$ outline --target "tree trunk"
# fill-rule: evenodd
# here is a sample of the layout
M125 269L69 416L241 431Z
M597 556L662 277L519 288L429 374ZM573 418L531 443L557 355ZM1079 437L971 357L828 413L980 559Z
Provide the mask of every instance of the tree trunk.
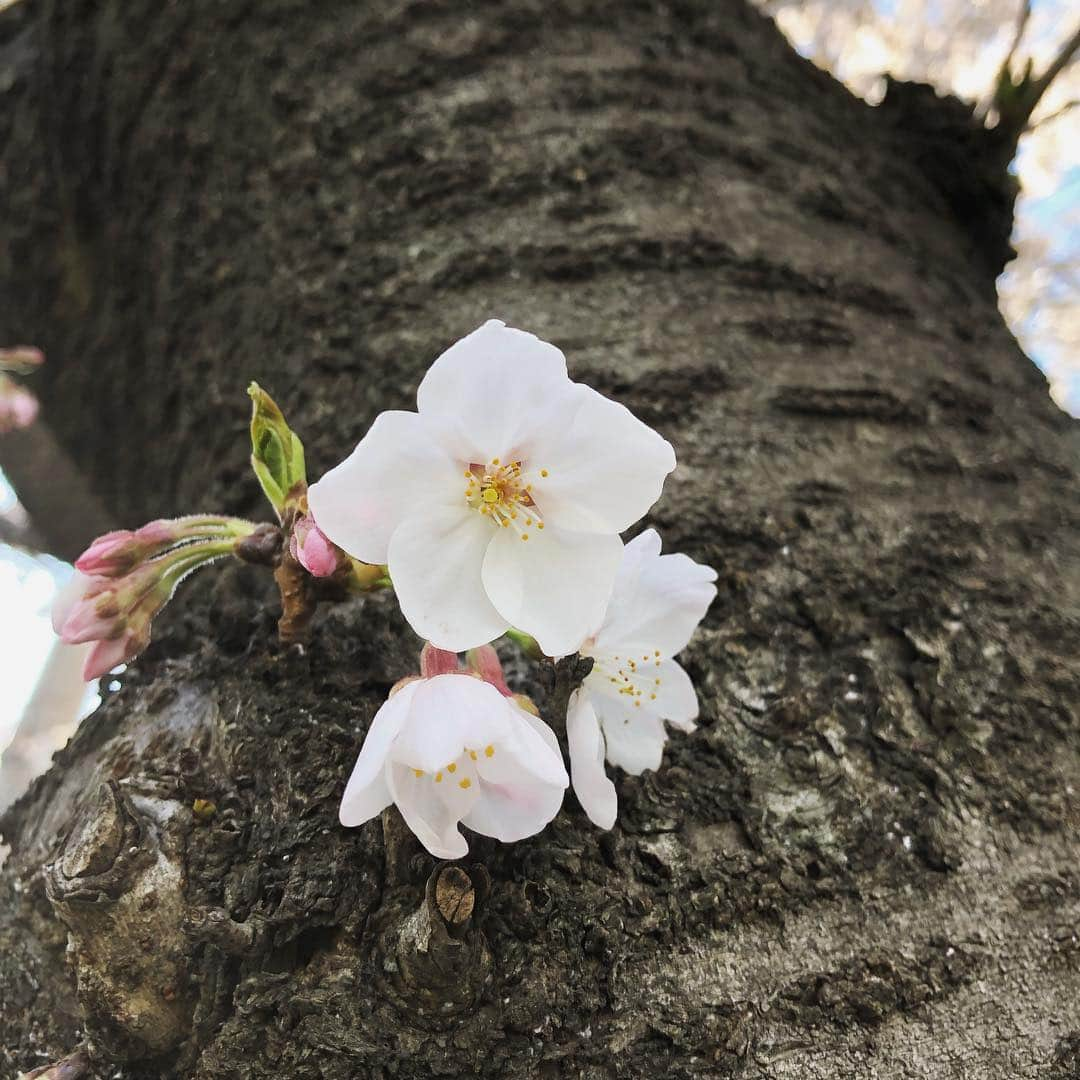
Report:
M719 568L721 593L684 659L703 700L699 731L672 737L660 772L617 777L620 817L610 834L592 828L572 797L541 836L510 846L472 837L468 876L441 870L387 818L353 831L337 825L337 802L371 716L396 678L415 668L418 643L385 597L321 610L306 652L277 646L272 581L251 567L208 572L181 591L147 651L1 825L12 852L0 878L0 1058L7 1075L61 1059L87 1039L97 1076L220 1077L1068 1077L1080 1071L1080 814L1078 435L1001 322L992 287L1002 239L974 201L1008 184L968 160L973 182L943 190L933 128L870 109L792 52L772 25L738 0L438 2L27 0L0 17L2 340L39 343L50 359L39 380L48 425L118 523L202 510L266 515L248 466L246 381L266 385L306 443L312 479L348 452L381 408L410 407L421 372L444 346L494 315L560 344L576 377L621 400L674 442L681 461L651 519L670 547ZM517 685L544 697L522 666Z

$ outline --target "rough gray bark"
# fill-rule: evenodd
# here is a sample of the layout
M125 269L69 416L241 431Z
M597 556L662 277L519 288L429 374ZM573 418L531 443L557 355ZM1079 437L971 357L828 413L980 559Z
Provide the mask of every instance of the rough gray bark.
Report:
M562 344L575 375L622 400L673 440L682 461L652 519L669 544L720 570L720 596L684 659L702 694L701 730L672 740L661 772L618 779L620 819L609 835L591 828L572 798L545 834L512 847L475 839L467 878L439 870L388 818L355 831L336 826L336 802L371 715L419 645L384 597L325 610L305 654L276 647L272 587L253 567L194 582L164 618L156 643L1 825L13 852L0 878L0 1060L9 1072L60 1059L89 1036L100 1075L224 1077L1068 1077L1080 1070L1078 603L1077 427L1057 411L996 312L991 271L1000 237L925 165L934 126L893 123L795 56L770 24L739 2L211 3L27 3L5 16L2 198L0 330L48 350L43 396L50 425L120 522L201 509L260 512L246 464L246 381L258 376L304 436L313 477L344 455L380 408L408 406L422 369L444 345L495 314ZM969 199L1002 180L975 176ZM544 696L523 666L517 685Z

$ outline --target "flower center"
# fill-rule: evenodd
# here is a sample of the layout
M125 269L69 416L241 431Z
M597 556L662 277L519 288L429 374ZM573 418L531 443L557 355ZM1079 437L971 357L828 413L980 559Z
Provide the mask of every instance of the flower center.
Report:
M495 756L496 750L492 743L480 749L465 748L461 757L431 774L430 779L434 784L453 783L466 792L474 785L476 774L468 762L478 762L481 758L489 760ZM414 776L419 779L429 776L423 770L414 768Z
M496 457L487 464L471 463L464 475L468 482L464 496L471 508L488 517L499 527L513 529L523 541L528 541L531 528L543 531L544 523L532 496L533 484L527 481L521 460L504 464ZM539 470L540 477L548 476L548 470Z
M594 656L594 673L609 683L612 691L626 697L636 707L641 707L642 701L656 701L661 679L655 672L661 664L661 652L655 649L651 654L645 653L641 657L616 655Z

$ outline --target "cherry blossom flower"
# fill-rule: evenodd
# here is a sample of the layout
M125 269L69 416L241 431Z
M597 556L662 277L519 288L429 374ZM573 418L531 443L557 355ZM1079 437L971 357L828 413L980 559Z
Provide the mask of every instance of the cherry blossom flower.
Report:
M671 445L621 405L568 378L563 352L533 335L491 320L444 352L426 373L417 393L418 412L384 411L351 455L308 490L309 505L323 532L350 555L367 563L387 564L402 611L418 634L444 649L462 651L487 642L514 626L533 636L548 655L568 654L601 619L622 554L618 534L639 519L657 499L676 459Z
M442 671L434 676L410 678L398 686L374 717L342 799L339 816L344 826L359 826L393 803L426 849L437 858L454 859L467 855L468 845L457 824L507 843L537 834L558 812L568 780L555 736L547 726L495 686L469 673L453 671L441 661L452 654L440 651L429 657L424 669Z
M672 657L684 649L716 594L716 572L681 554L660 555L661 540L651 528L627 544L605 616L598 630L580 646L581 655L593 657L594 668L570 700L567 719L567 736L575 794L591 820L604 830L613 826L617 808L616 790L605 772L604 759L634 775L659 767L666 739L665 719L686 733L694 730L698 709L697 695L687 673Z

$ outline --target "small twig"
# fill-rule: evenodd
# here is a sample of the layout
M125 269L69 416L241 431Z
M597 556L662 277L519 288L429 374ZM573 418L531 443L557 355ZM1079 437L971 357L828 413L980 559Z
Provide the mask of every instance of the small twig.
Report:
M280 561L273 573L279 588L282 605L282 612L278 623L279 639L284 644L306 643L310 634L311 623L317 604L311 586L312 578L294 558L286 547L282 551Z
M1034 130L1059 118L1070 111L1074 108L1080 105L1080 99L1073 99L1054 111L1054 112L1041 118L1037 121L1033 123L1029 123L1026 130Z
M565 733L566 716L570 697L593 669L594 659L576 653L551 663L546 676L550 680L547 697L543 711L543 718L558 736Z
M1020 44L1031 14L1031 0L1024 0L1018 15L1012 42L999 70L1003 74L1010 74L1013 59Z
M1080 24L1071 36L1065 43L1053 61L1043 74L1033 82L1025 120L1026 122L1045 93L1056 78L1072 61L1080 48Z

